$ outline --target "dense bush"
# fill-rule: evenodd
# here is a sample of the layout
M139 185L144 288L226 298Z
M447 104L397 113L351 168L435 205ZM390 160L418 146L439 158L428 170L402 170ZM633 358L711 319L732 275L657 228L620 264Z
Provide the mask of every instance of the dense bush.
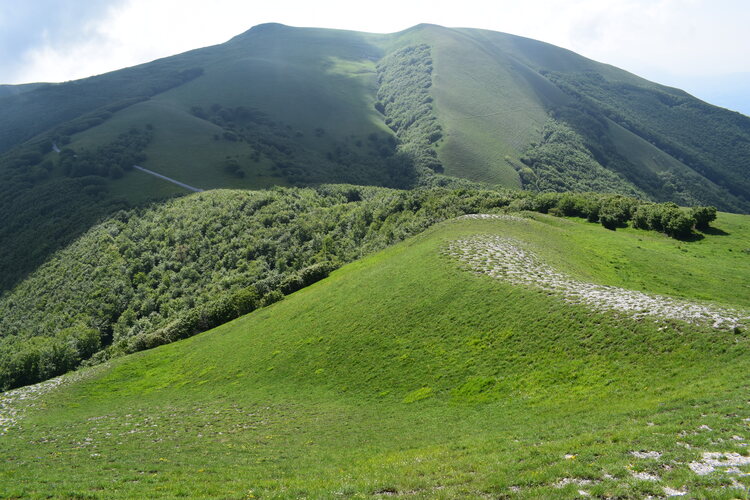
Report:
M524 188L540 191L591 191L616 193L633 196L643 196L641 191L617 173L607 169L600 164L584 143L583 137L570 127L561 122L551 119L544 125L541 141L528 147L520 161L529 168L517 168Z
M432 99L429 90L432 84L432 62L429 45L421 44L400 49L389 54L378 64L378 85L376 109L384 115L386 124L395 132L399 140L398 151L412 162L422 176L443 172L443 167L438 158L434 144L442 138L442 130L433 112Z
M706 229L712 221L716 220L717 212L716 207L710 206L705 207L693 207L691 210L692 217L695 219L695 227L699 229Z
M2 337L0 341L0 389L15 387L30 384L62 374L78 366L82 361L91 357L101 348L101 333L95 329L79 325L75 325L61 330L50 336L38 336L25 339Z
M711 213L715 216L716 211L715 207L697 207L687 212L681 209L674 203L668 202L661 204L643 204L636 209L633 215L633 225L638 228L663 232L673 237L680 238L685 238L691 235L693 227L706 228L708 224L704 219ZM704 221L699 225L699 219L695 217L696 212Z

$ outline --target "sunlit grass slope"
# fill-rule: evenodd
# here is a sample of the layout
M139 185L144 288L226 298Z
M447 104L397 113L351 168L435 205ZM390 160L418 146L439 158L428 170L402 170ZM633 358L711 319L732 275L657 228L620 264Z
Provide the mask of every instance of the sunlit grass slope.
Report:
M749 247L748 217L720 215L717 233L697 242L679 243L638 230L607 231L596 225L544 216L523 220L454 220L439 225L417 237L349 265L280 302L199 336L111 362L49 394L1 439L0 496L113 498L124 497L318 498L399 495L421 498L575 498L586 492L599 497L639 498L664 494L664 487L689 492L690 497L747 498L747 492L730 488L733 478L720 472L698 477L688 467L706 451L746 453L748 407L746 374L750 364L746 333L695 327L682 322L656 323L593 312L549 295L464 271L443 252L449 242L476 234L496 234L522 241L555 267L584 280L745 306L748 294L742 292L750 274L745 258L726 261ZM631 451L661 451L659 458L637 458ZM747 485L747 476L733 479Z
M565 102L565 97L561 92L537 73L518 63L505 52L487 48L465 32L431 25L420 25L402 35L401 40L420 39L432 46L435 69L433 76L435 105L435 112L446 132L444 141L440 146L440 156L446 167L446 174L510 186L520 186L518 175L506 158L517 159L532 141L538 140L542 126L548 117L546 105L555 102Z
M323 156L347 141L364 141L371 133L386 134L390 132L373 106L375 90L375 61L381 57L382 50L370 42L368 35L351 31L300 29L272 24L257 27L219 46L198 50L171 58L187 66L196 65L203 69L203 74L192 81L117 113L105 123L76 136L70 147L92 147L112 139L129 128L153 125L156 135L146 151L148 158L143 165L201 188L233 187L264 188L270 185L285 185L287 180L271 173L272 162L264 155L257 161L250 161L253 150L247 143L221 140L223 129L210 121L195 116L191 111L196 106L207 110L216 104L226 108L242 107L262 112L277 124L276 133L293 134L294 141L314 154ZM247 175L239 179L222 169L225 159L230 157L237 159ZM130 198L133 194L125 185L128 177L113 183L117 193ZM358 179L365 184L383 184L378 172L371 172L372 178ZM151 178L155 197L160 189L169 190L169 185ZM330 182L341 181L340 177L321 179Z

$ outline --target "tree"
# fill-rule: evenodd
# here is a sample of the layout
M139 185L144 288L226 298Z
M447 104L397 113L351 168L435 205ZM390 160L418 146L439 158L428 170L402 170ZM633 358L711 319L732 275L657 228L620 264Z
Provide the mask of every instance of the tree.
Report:
M691 210L691 214L695 221L695 227L698 229L706 229L709 227L709 223L715 220L717 215L717 211L716 207L712 206L700 206L698 207L693 207Z

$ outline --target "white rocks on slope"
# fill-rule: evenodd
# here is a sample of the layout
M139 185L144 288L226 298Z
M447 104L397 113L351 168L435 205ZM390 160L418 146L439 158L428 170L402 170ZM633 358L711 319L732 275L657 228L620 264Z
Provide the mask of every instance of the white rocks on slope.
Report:
M523 249L520 242L495 235L480 235L448 243L447 253L466 265L469 269L518 285L528 286L559 295L568 302L585 305L595 310L624 312L635 319L650 317L658 319L681 320L696 324L708 324L715 328L731 328L750 323L750 313L682 300L615 287L590 283L575 279L554 269L540 260L534 253Z
M63 382L63 377L58 377L47 381L33 385L23 387L0 394L0 435L6 434L9 429L17 424L24 406L28 406L31 401L53 390Z
M750 457L731 452L727 453L717 452L705 452L702 456L702 461L698 462L691 462L688 467L698 475L706 475L718 469L723 469L726 473L743 474L737 467L750 465Z
M0 394L0 436L6 434L12 427L16 427L24 412L28 408L34 406L36 400L56 389L62 385L80 380L90 376L107 365L100 365L95 367L78 370L37 384L26 386L8 391Z

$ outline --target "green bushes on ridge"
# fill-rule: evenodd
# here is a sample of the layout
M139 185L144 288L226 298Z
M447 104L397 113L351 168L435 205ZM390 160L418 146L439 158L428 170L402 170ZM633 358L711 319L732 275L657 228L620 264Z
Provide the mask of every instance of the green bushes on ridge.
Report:
M84 360L88 359L101 349L101 336L99 331L94 328L76 325L61 330L52 336L36 336L17 343L14 339L0 338L0 380L5 388L21 386L31 384L63 374L75 368Z
M668 202L661 204L645 204L637 207L632 216L634 227L662 232L674 237L681 238L687 237L691 234L693 226L706 228L704 215L713 211L715 216L715 207L698 207L687 213L679 208L676 204ZM695 216L696 213L701 215L701 223Z
M665 233L669 236L682 239L690 237L693 233L693 228L706 229L709 222L716 219L716 207L694 207L688 210L679 207L672 202L658 203L646 202L633 198L620 195L610 195L594 193L559 193L549 192L525 198L520 198L511 204L511 208L535 211L560 216L570 216L586 218L589 222L598 222L608 230L626 226L628 222L632 222L633 227Z
M685 211L669 204L648 204L631 197L587 193L533 193L516 191L436 188L407 191L328 184L315 189L283 188L260 192L236 191L212 191L180 198L150 208L119 212L56 255L18 286L0 298L0 389L39 381L73 368L94 355L94 361L167 343L199 333L275 301L322 278L343 263L349 262L417 234L439 221L465 214L526 210L565 216L579 216L613 229L634 219L634 225L681 237L698 221L711 219L712 207ZM641 226L642 215L658 208L662 214L656 223L650 218Z

